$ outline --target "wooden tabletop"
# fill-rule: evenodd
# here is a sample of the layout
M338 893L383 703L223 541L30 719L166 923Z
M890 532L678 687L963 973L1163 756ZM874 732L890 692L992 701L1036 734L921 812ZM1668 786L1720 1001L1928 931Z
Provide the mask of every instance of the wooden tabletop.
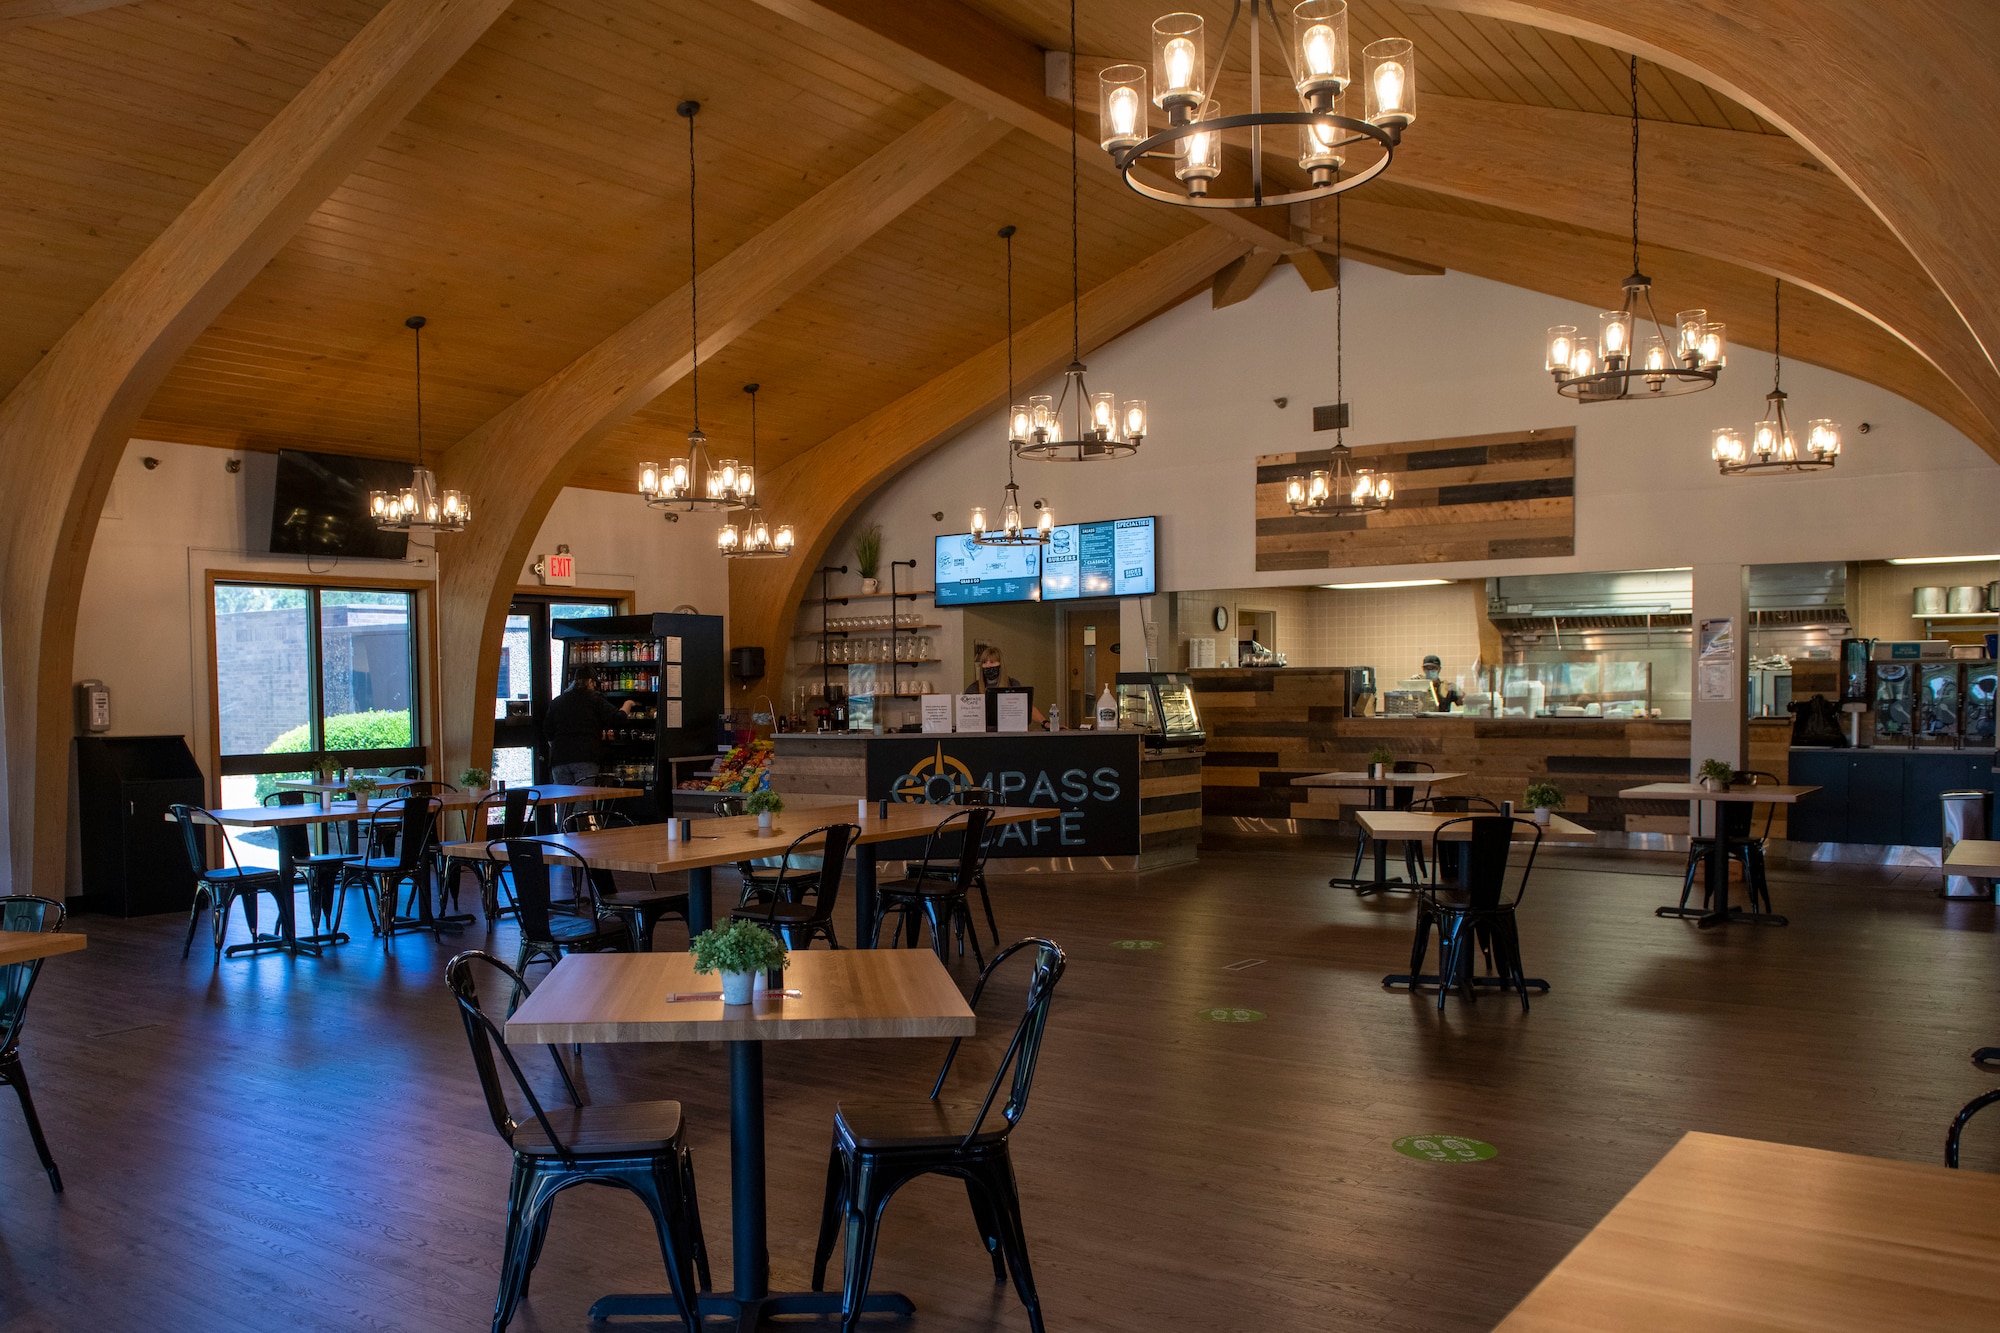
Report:
M1370 835L1384 842L1409 841L1429 841L1435 831L1446 823L1493 813L1488 811L1472 811L1460 813L1438 813L1388 810L1360 810L1355 812L1357 820ZM1552 812L1549 824L1543 831L1542 842L1547 843L1569 842L1595 843L1596 832ZM1471 835L1470 825L1462 824L1444 834L1443 841L1468 841ZM1514 841L1527 842L1534 840L1527 830L1516 826L1514 833Z
M1957 842L1944 860L1943 867L1946 873L1975 877L2000 878L2000 841L1978 840L1964 840Z
M1307 787L1352 787L1415 786L1447 782L1466 777L1468 773L1460 772L1388 773L1378 778L1363 772L1336 771L1314 774L1295 779L1291 785Z
M879 817L873 804L866 819L859 818L853 801L811 805L792 801L776 818L770 833L759 833L755 815L695 821L693 836L686 840L668 839L666 824L641 825L538 838L556 864L572 859L564 854L566 848L595 868L651 874L663 874L781 855L798 836L827 823L853 822L862 829L858 842L875 843L922 838L947 818L970 807L891 803L888 818ZM1032 807L990 807L994 824L1025 822L1060 815L1060 810ZM444 853L455 858L489 859L487 842L447 843ZM504 846L493 846L490 859L505 860Z
M0 966L24 962L81 950L86 947L86 936L80 933L17 931L0 931Z
M328 806L310 804L218 808L199 811L196 821L233 826L272 827L340 822L378 815L384 804L404 798L379 794L371 799L368 810L359 810L353 801L335 802ZM574 786L551 784L535 787L543 803L623 798L644 795L643 788ZM475 806L487 793L475 791L443 792L436 797L446 809ZM163 817L172 821L171 811Z
M1623 799L1708 801L1719 802L1749 802L1794 803L1802 797L1821 790L1818 786L1760 785L1738 784L1725 791L1715 791L1695 783L1654 783L1621 790L1619 794Z
M719 999L719 974L697 975L689 953L603 953L566 955L505 1023L509 1042L544 1044L965 1036L975 1032L975 1017L944 967L928 949L794 951L784 978L785 992L775 994L759 988L751 1005L724 1006ZM717 997L670 1001L669 995L711 994Z
M1709 1333L1877 1333L1889 1329L1992 1330L2000 1321L1992 1277L2000 1262L2000 1176L1689 1132L1498 1326L1501 1333L1596 1333L1603 1330L1699 1330Z

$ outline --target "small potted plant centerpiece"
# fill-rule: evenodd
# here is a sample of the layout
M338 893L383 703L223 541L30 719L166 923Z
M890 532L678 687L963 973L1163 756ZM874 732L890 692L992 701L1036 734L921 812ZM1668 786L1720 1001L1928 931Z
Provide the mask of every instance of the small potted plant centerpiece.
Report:
M1699 770L1701 784L1712 791L1725 792L1730 790L1734 772L1732 765L1725 761L1717 759L1703 760Z
M1524 804L1533 811L1533 821L1545 827L1549 825L1552 812L1564 808L1565 800L1561 789L1552 782L1538 781L1529 784L1524 793Z
M1393 761L1392 751L1386 745L1377 745L1369 753L1368 777L1378 779L1386 776Z
M468 767L459 775L460 786L469 791L483 791L489 787L491 776L488 770Z
M772 830L774 816L784 808L783 798L777 793L764 788L749 794L744 803L745 812L757 816L759 834L769 834Z
M723 1004L728 1005L749 1004L752 1000L756 974L789 966L789 954L781 940L753 921L739 919L703 932L692 939L691 946L696 972L700 974L720 973Z
M862 590L865 595L873 595L879 591L879 573L882 542L882 532L879 524L871 524L856 535L854 547L854 554L857 570L862 580Z
M360 774L349 779L347 785L353 796L357 812L366 812L369 808L370 799L380 787L380 783L375 779Z

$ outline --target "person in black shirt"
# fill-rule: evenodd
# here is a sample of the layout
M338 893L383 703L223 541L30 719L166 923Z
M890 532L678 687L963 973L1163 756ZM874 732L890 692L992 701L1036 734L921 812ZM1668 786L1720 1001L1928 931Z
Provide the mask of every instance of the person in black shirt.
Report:
M568 688L550 702L545 714L544 730L549 743L552 780L559 785L580 785L601 770L605 755L602 733L635 709L631 699L615 707L598 692L595 679L586 673L574 678Z

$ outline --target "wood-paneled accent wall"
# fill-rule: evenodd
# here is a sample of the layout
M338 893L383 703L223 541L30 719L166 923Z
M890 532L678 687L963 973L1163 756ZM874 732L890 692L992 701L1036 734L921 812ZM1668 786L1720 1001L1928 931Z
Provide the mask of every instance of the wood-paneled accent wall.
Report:
M1395 503L1385 512L1363 516L1325 517L1292 515L1285 498L1287 478L1328 464L1330 449L1268 455L1257 458L1255 529L1257 569L1264 572L1570 555L1574 553L1575 430L1568 427L1353 447L1354 466L1388 474L1396 484Z

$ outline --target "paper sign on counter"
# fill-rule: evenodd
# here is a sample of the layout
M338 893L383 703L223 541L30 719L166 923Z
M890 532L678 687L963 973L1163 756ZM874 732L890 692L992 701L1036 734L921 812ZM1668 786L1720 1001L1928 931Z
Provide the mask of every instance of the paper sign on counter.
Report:
M921 697L922 729L924 733L950 733L953 729L953 695L927 694Z
M997 731L1003 733L1024 733L1028 730L1029 710L1028 695L1020 693L1002 693L997 695L996 706Z
M955 718L957 732L984 732L986 728L986 700L983 694L973 693L956 696Z

